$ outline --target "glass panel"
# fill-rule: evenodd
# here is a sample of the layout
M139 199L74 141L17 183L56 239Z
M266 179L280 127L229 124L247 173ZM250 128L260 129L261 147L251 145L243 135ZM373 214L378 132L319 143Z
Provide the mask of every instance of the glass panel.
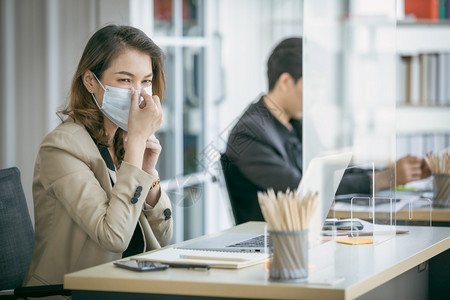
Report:
M204 112L204 62L204 52L203 48L188 47L183 49L183 58L184 62L183 67L183 130L184 174L188 174L203 171L202 163L198 159L204 147L203 136Z
M202 10L204 9L203 0L183 0L183 6L182 10L183 16L183 36L202 36L204 32L204 22Z
M374 162L376 170L388 168L396 159L395 136L395 62L396 58L395 37L396 28L395 13L395 1L377 1L376 7L369 1L331 0L305 1L305 17L304 72L304 104L303 108L304 148L304 164L305 168L311 159L323 152L350 149L354 154L353 164L364 164ZM377 179L375 189L387 189L392 190L395 185L395 170L390 168L383 184ZM323 7L328 7L324 12Z
M158 138L163 149L159 158L157 167L161 180L171 179L175 177L175 156L175 122L174 118L175 114L175 90L176 86L174 85L175 81L175 63L174 65L175 56L173 47L162 48L166 56L164 67L166 78L166 90L163 103L162 102L163 116L163 122L162 127L156 134L157 138Z
M361 176L365 181L356 186L358 181L346 182L346 189L353 193L376 194L375 198L365 197L367 210L371 215L373 225L386 225L380 233L388 238L392 235L395 224L391 207L395 188L395 168L391 168L396 159L395 129L396 51L396 34L395 1L382 0L374 2L369 0L317 0L304 2L304 34L303 127L304 151L303 166L307 167L312 158L325 152L348 150L353 151L353 160L350 166L361 169ZM374 207L387 201L387 214L378 214ZM365 170L359 166L372 163L376 172ZM382 197L377 194L380 190L386 191Z
M173 1L171 0L154 0L154 36L173 36L174 34Z

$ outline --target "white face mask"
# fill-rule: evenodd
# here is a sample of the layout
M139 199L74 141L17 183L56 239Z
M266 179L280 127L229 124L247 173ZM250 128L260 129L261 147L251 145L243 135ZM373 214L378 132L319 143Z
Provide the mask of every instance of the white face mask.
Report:
M94 76L99 83L105 91L103 98L102 106L100 107L93 93L90 93L94 99L96 104L105 116L116 125L125 131L127 131L128 127L129 112L131 105L131 90L113 87L106 85L105 88L98 79L94 73L93 74ZM152 95L152 84L144 89L151 97ZM137 96L141 98L139 103L143 101L143 99L140 95L140 89Z

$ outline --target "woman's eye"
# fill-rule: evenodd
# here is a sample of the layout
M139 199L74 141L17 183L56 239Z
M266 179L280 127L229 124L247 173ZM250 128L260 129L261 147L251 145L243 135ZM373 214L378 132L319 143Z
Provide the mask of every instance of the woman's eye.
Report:
M130 79L119 79L119 81L129 83L131 82Z
M145 87L147 87L151 85L152 85L152 80L144 80L143 82L142 80L142 85Z

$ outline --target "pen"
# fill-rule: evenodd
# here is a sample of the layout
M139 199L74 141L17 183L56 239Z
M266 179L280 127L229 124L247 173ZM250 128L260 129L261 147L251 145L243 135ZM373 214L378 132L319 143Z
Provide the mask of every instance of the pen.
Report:
M167 264L172 268L185 268L197 270L204 270L206 271L210 269L210 265L192 264Z

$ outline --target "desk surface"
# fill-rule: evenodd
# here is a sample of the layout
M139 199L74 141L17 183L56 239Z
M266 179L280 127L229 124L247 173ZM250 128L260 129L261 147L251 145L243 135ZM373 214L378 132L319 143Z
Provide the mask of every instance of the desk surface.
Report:
M232 297L262 299L331 299L352 299L365 293L450 248L450 228L442 227L409 227L410 233L399 235L389 240L371 245L350 246L329 241L310 250L309 271L309 280L320 280L324 283L281 283L268 281L268 272L264 270L264 263L238 270L214 269L206 272L181 269L171 269L155 272L135 272L118 268L109 263L65 275L64 282L65 289L81 290L182 295L220 297ZM264 222L250 222L225 230L237 232L263 232ZM326 281L332 278L342 278L342 280L334 285L327 285ZM192 239L181 244L192 242ZM194 240L204 239L203 236Z

